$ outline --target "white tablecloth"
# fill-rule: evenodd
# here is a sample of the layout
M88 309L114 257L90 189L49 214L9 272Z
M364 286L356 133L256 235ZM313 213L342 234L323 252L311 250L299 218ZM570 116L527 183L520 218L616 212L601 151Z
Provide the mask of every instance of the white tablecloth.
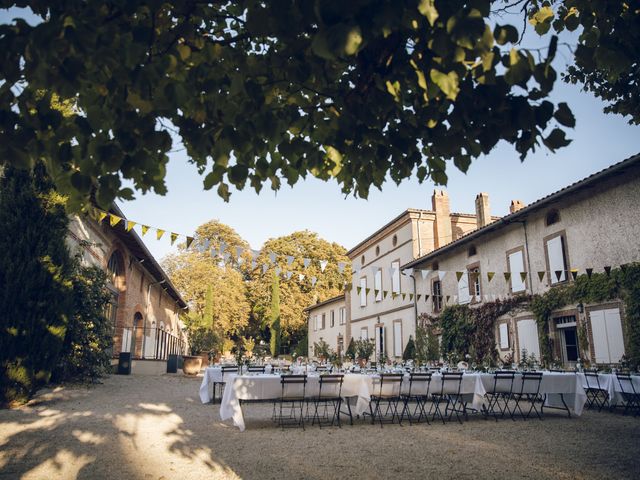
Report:
M623 402L622 393L619 382L615 374L598 374L600 388L608 393L608 400L610 405L614 406ZM636 375L632 375L631 378L636 392L640 392L640 376ZM582 385L585 389L588 387L585 375L579 372L578 376L580 379ZM592 388L597 388L597 384L594 378L590 378L589 385Z
M223 382L222 370L221 366L215 366L211 367L207 367L204 373L202 382L199 391L200 398L203 403L208 403L212 401L213 388L213 384ZM271 373L271 365L265 365L265 373ZM231 374L229 372L224 379L225 383L229 379Z

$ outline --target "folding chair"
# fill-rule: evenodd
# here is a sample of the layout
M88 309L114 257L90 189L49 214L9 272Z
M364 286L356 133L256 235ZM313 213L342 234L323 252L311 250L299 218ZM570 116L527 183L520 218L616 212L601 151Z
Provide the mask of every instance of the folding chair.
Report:
M425 411L426 404L429 399L429 390L432 377L432 373L410 373L409 380L409 388L408 393L401 396L404 403L399 422L401 424L406 412L410 425L414 422L419 423L424 418L428 424L430 424L426 410ZM415 402L415 406L412 413L409 402Z
M263 366L257 365L249 365L247 368L247 372L250 373L265 373L266 366L262 365Z
M587 396L587 400L586 404L587 410L597 406L599 413L608 401L608 393L605 389L601 388L600 378L596 370L592 371L585 371L584 374L586 385L585 392Z
M468 417L466 409L466 402L464 402L460 393L463 374L462 372L443 372L441 379L442 382L440 392L432 394L433 406L433 411L432 421L438 416L444 424L446 420L450 420L455 412L458 423L462 423L459 413L462 413L466 421ZM445 404L444 415L441 409L443 402Z
M624 404L624 408L623 415L626 415L628 411L635 411L635 417L640 413L640 393L636 392L632 376L627 373L616 373L616 377L619 383Z
M486 418L492 414L497 422L499 416L504 419L505 413L509 414L512 420L514 420L514 412L509 407L509 402L512 398L513 392L513 386L515 375L515 371L498 371L494 373L494 380L492 389L485 394L489 404L485 407L483 405L483 412Z
M304 431L304 420L303 409L305 402L305 396L307 380L307 375L281 375L281 397L274 402L274 413L273 418L276 423L284 429L286 427L296 427L301 425ZM279 409L276 409L276 405L279 405Z
M219 390L220 396L219 400L221 400L225 386L225 375L238 372L238 366L234 365L230 366L221 366L221 382L213 382L213 392L212 403L216 403L216 386L219 386Z
M381 427L386 423L394 423L397 418L400 424L401 419L398 410L398 404L401 398L401 388L404 374L380 374L380 377L374 377L374 393L370 398L369 406L373 425L377 417ZM382 408L386 405L386 409L383 414ZM388 417L391 412L391 416L390 421Z
M522 372L522 380L520 392L513 392L512 396L515 400L515 405L512 412L512 416L516 414L516 410L519 411L522 418L526 419L530 417L532 412L534 412L538 418L542 420L542 406L540 410L538 410L535 404L538 400L543 373L541 372ZM529 409L526 414L525 414L519 404L524 401L528 402L530 405Z
M344 375L340 374L326 374L319 377L319 388L318 395L308 399L308 401L313 402L314 408L314 412L312 418L312 426L317 422L321 429L323 423L333 426L336 421L341 429L340 410L342 402L341 394ZM319 410L324 409L322 415L319 415Z

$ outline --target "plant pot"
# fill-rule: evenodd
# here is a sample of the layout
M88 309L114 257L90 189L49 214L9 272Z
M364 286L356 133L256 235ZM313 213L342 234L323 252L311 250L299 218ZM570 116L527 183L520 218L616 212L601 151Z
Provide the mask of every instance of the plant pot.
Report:
M183 373L186 375L197 375L200 371L202 364L202 356L183 356Z

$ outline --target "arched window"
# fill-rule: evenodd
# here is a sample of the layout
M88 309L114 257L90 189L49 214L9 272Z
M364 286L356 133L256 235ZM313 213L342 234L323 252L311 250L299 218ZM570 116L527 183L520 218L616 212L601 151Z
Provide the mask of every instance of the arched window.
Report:
M559 222L560 220L560 216L558 211L554 209L547 212L545 220L546 226L549 226Z
M376 246L376 248L375 252L376 256L379 256L380 254L380 247L378 246Z
M124 275L124 261L121 253L118 250L114 251L109 259L107 266L107 273L108 279L113 286L118 287L118 279Z

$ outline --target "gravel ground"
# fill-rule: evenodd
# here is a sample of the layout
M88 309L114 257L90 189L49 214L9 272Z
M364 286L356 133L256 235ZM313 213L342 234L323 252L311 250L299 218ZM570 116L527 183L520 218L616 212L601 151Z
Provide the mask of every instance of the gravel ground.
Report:
M620 413L586 411L582 417L569 419L558 413L548 413L543 420L493 421L472 416L467 423L374 426L359 420L352 426L280 430L270 422L271 406L262 404L244 406L247 429L243 434L229 422L219 421L218 406L200 404L197 394L201 378L167 376L111 376L95 387L67 387L43 392L27 405L16 409L0 411L0 479L64 479L83 478L170 479L318 479L341 478L375 479L392 478L515 478L640 478L640 418L623 417Z

